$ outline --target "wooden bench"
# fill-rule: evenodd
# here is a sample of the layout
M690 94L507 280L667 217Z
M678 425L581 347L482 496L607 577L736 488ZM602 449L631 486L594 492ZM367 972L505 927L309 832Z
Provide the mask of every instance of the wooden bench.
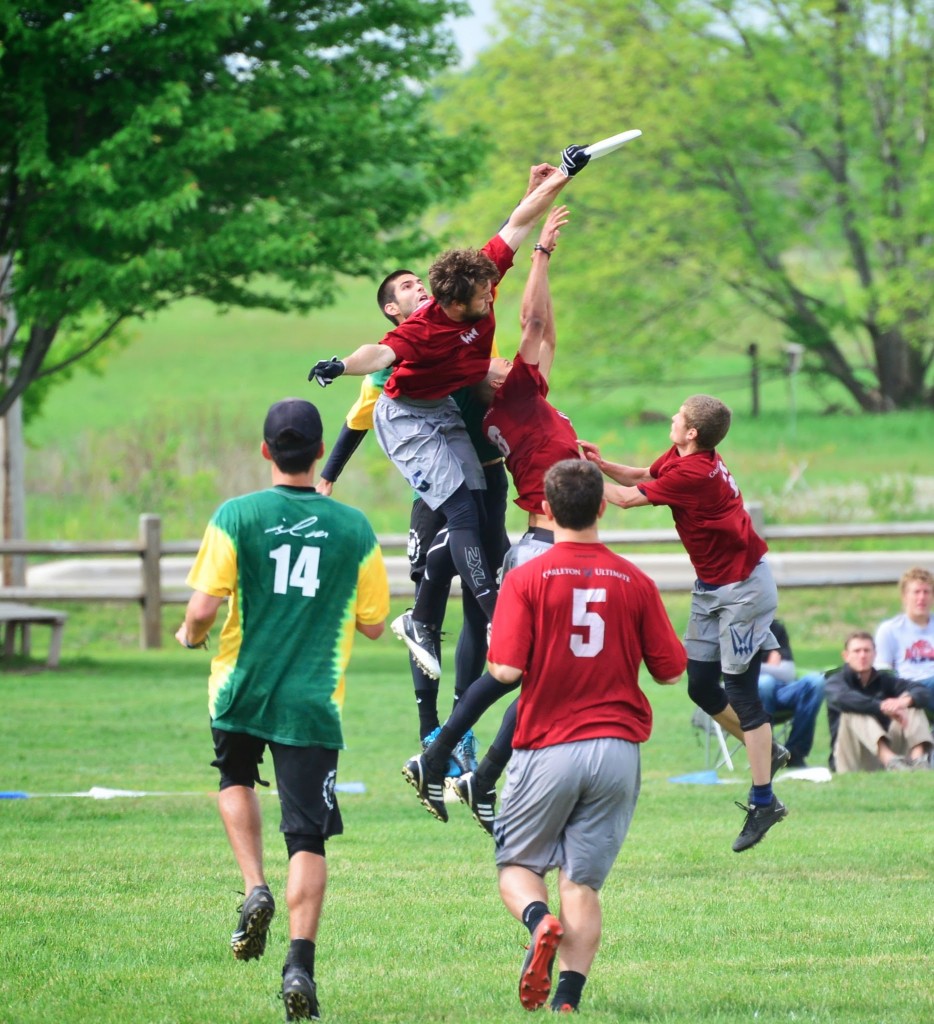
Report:
M0 602L0 624L4 624L4 655L11 658L15 653L17 628L21 629L21 653L27 657L31 650L29 628L33 624L49 625L51 629L51 637L47 663L48 668L56 668L59 662L64 626L67 619L67 613L14 602Z

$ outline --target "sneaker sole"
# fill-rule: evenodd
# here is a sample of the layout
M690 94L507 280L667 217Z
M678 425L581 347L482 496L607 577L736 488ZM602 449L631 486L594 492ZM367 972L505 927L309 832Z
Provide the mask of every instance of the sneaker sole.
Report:
M750 841L743 845L738 845L740 837L735 840L732 846L733 852L742 852L755 846L761 841L772 827L787 817L788 811L787 807L783 807L782 811L766 828Z
M234 957L239 960L246 961L259 958L264 954L268 930L275 911L273 907L263 906L253 911L246 924L242 937L231 937L231 947Z
M520 978L519 995L521 1005L527 1010L533 1011L542 1007L547 1001L551 987L551 970L557 949L563 936L563 928L557 918L547 915L539 926L534 942L532 955Z
M310 1000L306 994L300 991L283 993L283 1001L285 1008L287 1021L300 1020L320 1020L320 1014L317 1003Z
M428 797L421 792L415 773L409 770L407 764L402 767L402 775L411 786L415 789L417 797L424 808L439 821L446 822L448 819L446 809L443 814L434 807ZM441 799L443 800L443 789Z

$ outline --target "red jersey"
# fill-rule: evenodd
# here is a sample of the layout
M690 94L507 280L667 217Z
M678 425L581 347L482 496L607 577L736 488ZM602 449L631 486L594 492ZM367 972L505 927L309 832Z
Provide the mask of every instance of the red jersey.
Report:
M422 400L442 399L457 389L481 382L488 372L495 329L495 316L492 306L488 315L475 322L457 322L449 318L433 297L414 311L411 316L385 335L380 343L389 346L395 354L394 370L384 388L386 395L391 398L405 397ZM496 264L501 278L513 263L513 249L497 234L482 249Z
M544 496L543 476L556 462L580 457L576 434L570 419L547 402L548 385L537 365L528 364L518 354L501 387L494 394L493 402L482 421L483 435L501 451L518 493L515 503L528 512L541 513Z
M677 531L699 579L710 584L719 585L738 582L747 578L768 550L766 543L755 531L735 481L716 451L700 451L681 457L675 445L670 450L658 458L649 469L652 481L637 486L653 505L670 505Z
M489 656L492 662L522 668L523 674L513 746L522 749L535 749L580 740L609 737L643 743L651 733L652 715L650 704L638 684L639 665L643 661L655 679L672 679L686 668L686 653L674 631L654 582L636 566L599 543L559 542L551 549L505 575L494 615Z

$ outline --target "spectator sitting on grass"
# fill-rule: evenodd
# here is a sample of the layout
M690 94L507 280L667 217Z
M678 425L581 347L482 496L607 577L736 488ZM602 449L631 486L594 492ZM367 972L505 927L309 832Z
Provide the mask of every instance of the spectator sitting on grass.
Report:
M826 678L826 697L831 739L831 768L839 773L880 770L899 771L929 767L934 740L923 709L928 706L928 691L922 684L901 679L889 672L880 672L872 666L876 651L872 635L858 630L847 637L843 654L845 665Z

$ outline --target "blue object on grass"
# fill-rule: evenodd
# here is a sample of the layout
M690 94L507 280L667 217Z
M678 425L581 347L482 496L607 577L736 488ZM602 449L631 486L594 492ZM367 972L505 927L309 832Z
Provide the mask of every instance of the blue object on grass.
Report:
M682 783L706 785L722 784L718 776L716 770L711 769L687 774L670 778L669 781L676 783Z

